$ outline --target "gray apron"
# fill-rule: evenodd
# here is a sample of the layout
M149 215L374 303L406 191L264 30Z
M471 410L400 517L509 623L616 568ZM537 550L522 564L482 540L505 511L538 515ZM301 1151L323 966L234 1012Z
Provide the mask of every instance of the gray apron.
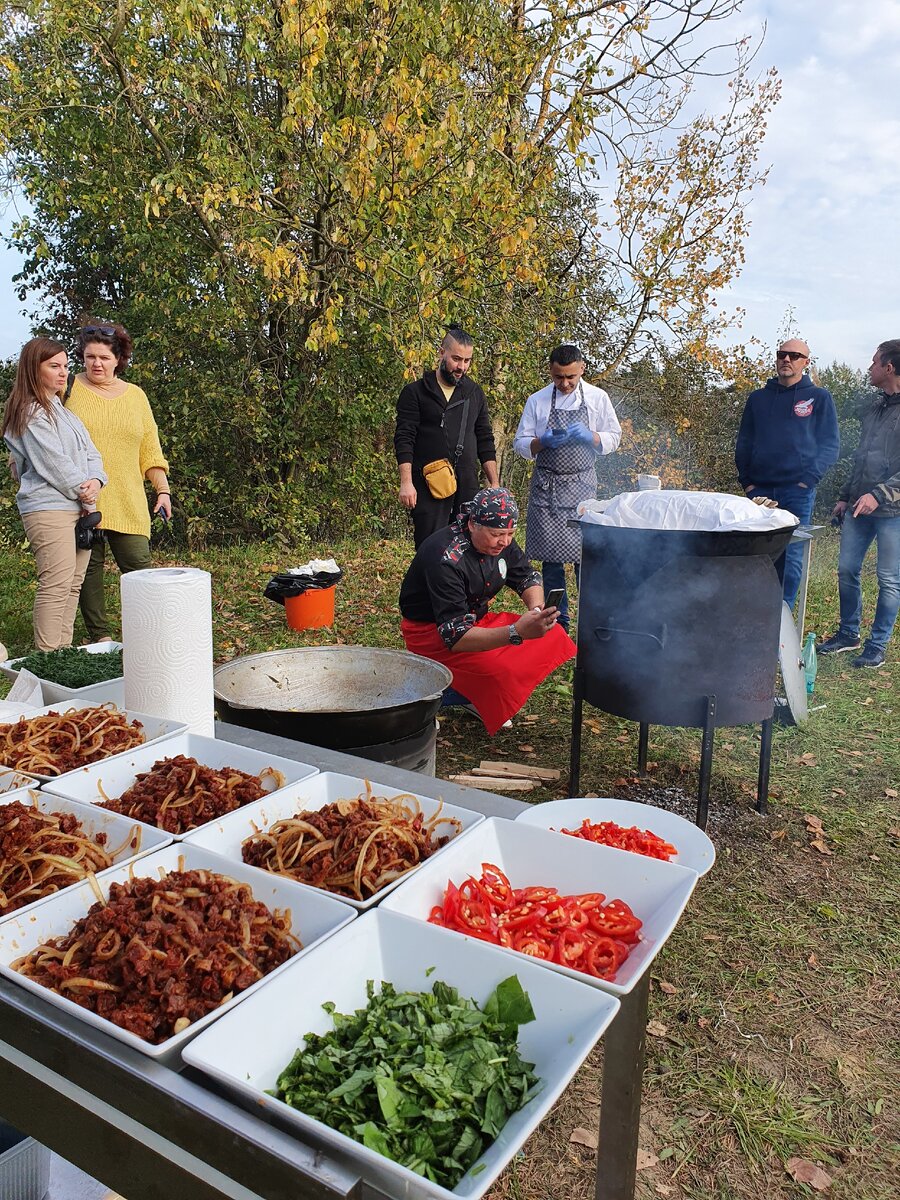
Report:
M577 505L585 500L595 498L597 487L595 447L577 443L555 448L540 449L536 457L529 494L525 553L527 558L544 562L579 563L581 554L581 534L579 529L569 529L568 521L576 517ZM577 421L589 427L589 415L581 383L579 383L580 406L564 412L556 409L556 388L553 389L548 425L550 429L564 429L570 424Z

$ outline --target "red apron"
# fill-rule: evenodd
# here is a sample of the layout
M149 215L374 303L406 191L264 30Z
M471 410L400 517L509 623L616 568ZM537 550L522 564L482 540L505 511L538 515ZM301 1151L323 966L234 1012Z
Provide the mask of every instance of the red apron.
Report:
M402 618L401 631L408 651L442 663L452 671L454 688L469 699L478 711L488 733L493 736L508 719L520 711L538 685L559 666L576 656L575 644L558 623L541 638L526 640L519 646L511 644L488 650L475 652L454 652L448 649L433 623L412 621ZM516 622L522 613L498 612L487 614L475 624L479 628L505 627Z

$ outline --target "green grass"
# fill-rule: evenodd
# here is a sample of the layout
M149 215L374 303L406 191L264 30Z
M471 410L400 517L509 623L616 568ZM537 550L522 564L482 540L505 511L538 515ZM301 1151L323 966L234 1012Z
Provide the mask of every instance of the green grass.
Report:
M709 812L719 856L654 969L651 1015L667 1032L649 1039L641 1146L660 1160L638 1174L638 1197L689 1197L693 1200L779 1200L815 1194L789 1177L784 1164L793 1155L817 1160L832 1177L831 1200L894 1200L900 1171L898 1116L900 1004L897 905L900 838L900 765L900 635L896 635L880 671L854 671L847 655L821 661L814 702L826 705L802 728L775 728L769 816L754 812L759 730L745 727L717 731ZM329 546L245 546L183 555L161 546L155 561L200 566L213 574L215 652L218 659L288 646L342 643L402 647L395 600L412 545L400 540ZM568 794L571 673L562 669L538 689L511 729L490 740L477 722L460 713L442 718L437 771L442 776L499 756L561 768L560 784L529 794L536 802ZM596 1128L599 1052L586 1065L519 1160L492 1192L493 1199L550 1200L593 1196L592 1153L568 1142L574 1127ZM332 552L347 573L338 588L335 630L297 633L287 628L282 608L262 598L272 572ZM586 707L581 790L625 797L646 785L636 780L637 726ZM29 650L34 567L26 551L0 553L0 637L14 654ZM650 737L651 783L695 793L699 731L654 729ZM836 538L828 532L815 549L807 625L825 636L837 627ZM804 814L820 817L830 856L813 849ZM874 605L874 568L869 562L865 582L867 620ZM111 604L117 606L118 580L112 569L107 577Z

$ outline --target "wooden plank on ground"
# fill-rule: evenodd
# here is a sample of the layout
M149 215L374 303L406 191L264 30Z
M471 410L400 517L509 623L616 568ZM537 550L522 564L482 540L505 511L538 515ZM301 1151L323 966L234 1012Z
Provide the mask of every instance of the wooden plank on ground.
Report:
M475 787L485 790L497 790L505 793L514 792L524 792L532 790L537 786L536 781L509 777L500 778L470 774L450 775L448 779L460 785Z
M479 767L475 773L484 773L500 777L507 776L545 781L556 781L560 779L562 772L558 769L542 767L532 764L503 761L482 760Z

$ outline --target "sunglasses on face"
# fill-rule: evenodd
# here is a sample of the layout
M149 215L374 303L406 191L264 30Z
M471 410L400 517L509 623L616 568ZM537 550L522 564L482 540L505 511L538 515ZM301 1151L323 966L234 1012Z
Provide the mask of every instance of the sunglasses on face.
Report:
M92 325L81 328L80 332L82 336L94 334L99 334L111 337L115 336L116 332L114 327L106 325Z
M800 352L780 350L776 352L776 359L780 361L789 360L793 362L800 360L805 360L808 356Z

